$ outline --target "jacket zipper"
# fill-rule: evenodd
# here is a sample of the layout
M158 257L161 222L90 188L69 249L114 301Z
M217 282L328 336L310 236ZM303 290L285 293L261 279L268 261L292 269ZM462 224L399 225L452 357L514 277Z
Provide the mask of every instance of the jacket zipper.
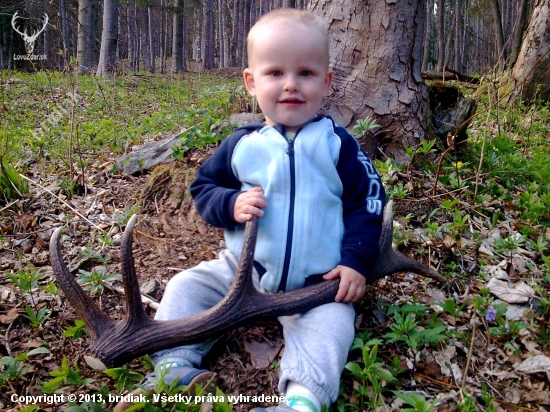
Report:
M286 154L289 155L290 165L290 176L291 180L290 185L290 204L289 211L288 228L285 253L281 281L279 287L279 291L286 291L289 270L292 251L292 245L294 222L295 194L295 182L296 178L295 171L295 160L294 143L298 133L296 133L295 137L291 140L284 136L288 143L288 146L286 150Z

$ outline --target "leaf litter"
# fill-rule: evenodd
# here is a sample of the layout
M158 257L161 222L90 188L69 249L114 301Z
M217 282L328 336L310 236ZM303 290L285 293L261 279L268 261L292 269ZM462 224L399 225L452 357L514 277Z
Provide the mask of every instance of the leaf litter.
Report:
M138 276L142 285L150 281L159 286L148 290L147 296L153 303L159 301L168 280L179 271L215 257L223 247L222 232L201 222L189 201L175 201L169 194L175 180L181 185L189 185L173 175L171 184L155 184L154 175L132 177L107 173L114 155L104 155L86 171L86 194L69 197L60 188L56 177L45 175L31 168L28 173L42 185L31 189L32 195L3 208L0 215L1 243L0 267L6 275L0 279L0 356L16 356L32 348L47 347L50 352L32 356L32 372L4 387L0 396L0 409L7 410L17 408L9 399L10 394L37 393L36 386L50 379L50 373L58 369L65 357L78 366L81 376L94 379L78 389L82 394L97 391L101 382L106 382L112 393L116 393L116 382L100 371L102 365L88 355L89 338L85 335L75 340L61 336L78 318L61 294L56 296L43 290L54 279L47 249L50 236L57 227L65 226L65 233L62 237L63 254L71 271L90 270L100 265L95 255L83 253L92 249L105 259L101 264L110 273L120 273L120 239L123 228L117 216L123 215L126 207L138 205L141 216L135 233L134 250ZM512 269L505 258L495 251L495 240L501 237L500 229L486 230L477 225L481 241L478 245L467 238L455 240L443 235L429 238L417 229L400 247L404 253L442 270L452 256L459 256L466 278L454 277L444 288L416 275L404 273L379 280L356 308L358 316L357 331L382 335L387 332L390 319L381 303L397 306L415 301L429 306L443 320L447 331L453 332L446 342L420 347L416 353L403 345L389 344L379 351L383 359L397 358L402 371L398 376L400 391L418 393L435 402L434 411L456 411L464 392L472 394L479 409L483 392L491 392L494 411L547 411L549 406L550 351L546 345L539 345L535 330L531 327L520 329L514 350L503 340L491 334L486 320L474 314L473 298L484 288L488 288L492 296L521 308L508 320L521 320L529 324L535 320L545 327L547 322L536 313L534 287L540 274L531 252L519 250L514 254ZM202 365L218 373L217 384L225 394L277 394L278 361L284 349L281 328L275 320L267 320L234 330L219 337ZM124 301L114 284L100 295L93 296L104 311L117 319L124 315ZM396 219L411 212L414 216L424 216L439 205L424 201L396 201ZM43 277L28 293L23 293L8 276L36 268ZM26 305L49 308L52 314L36 328L32 328L24 316ZM353 405L356 382L350 374L344 372L342 398ZM444 312L438 304L453 298L465 308L456 317ZM391 395L384 398L385 410L400 410L404 403ZM183 160L170 167L194 173L199 162ZM131 368L144 374L148 371L137 359L130 364ZM484 278L479 278L481 256L491 263L484 267ZM50 405L49 410L64 410L66 405ZM235 405L234 410L245 411L249 405ZM149 315L154 316L154 304L146 306ZM350 352L350 360L357 360L357 352ZM428 252L423 255L415 254L419 248ZM451 217L441 215L441 221ZM507 227L508 234L516 230Z

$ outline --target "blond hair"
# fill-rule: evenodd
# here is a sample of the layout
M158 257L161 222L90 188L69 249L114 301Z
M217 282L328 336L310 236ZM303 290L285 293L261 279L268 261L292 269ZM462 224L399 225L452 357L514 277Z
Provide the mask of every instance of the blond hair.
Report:
M253 26L248 33L247 42L247 50L249 61L253 50L253 45L257 31L263 26L270 24L296 25L305 26L317 30L323 37L327 59L327 65L328 67L329 53L329 42L327 26L321 18L314 14L308 11L291 8L279 8L271 11L262 16Z

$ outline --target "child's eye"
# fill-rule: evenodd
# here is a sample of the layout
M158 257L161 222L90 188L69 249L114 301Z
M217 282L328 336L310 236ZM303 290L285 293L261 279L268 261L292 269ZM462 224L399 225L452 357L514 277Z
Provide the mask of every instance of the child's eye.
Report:
M282 72L279 70L273 70L271 73L272 76L282 76Z
M309 70L303 70L300 72L300 76L304 77L308 77L312 75L312 72Z

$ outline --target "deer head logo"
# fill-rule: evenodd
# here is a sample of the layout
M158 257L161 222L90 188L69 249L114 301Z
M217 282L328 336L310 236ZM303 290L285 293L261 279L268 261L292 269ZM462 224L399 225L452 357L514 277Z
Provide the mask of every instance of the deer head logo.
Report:
M17 28L16 21L19 17L17 11L13 16L11 21L13 29L19 34L21 35L25 43L26 50L29 55L33 53L34 48L37 37L44 31L47 26L49 19L47 15L48 14L44 14L44 19L42 28L36 32L29 36L26 29L22 32Z

